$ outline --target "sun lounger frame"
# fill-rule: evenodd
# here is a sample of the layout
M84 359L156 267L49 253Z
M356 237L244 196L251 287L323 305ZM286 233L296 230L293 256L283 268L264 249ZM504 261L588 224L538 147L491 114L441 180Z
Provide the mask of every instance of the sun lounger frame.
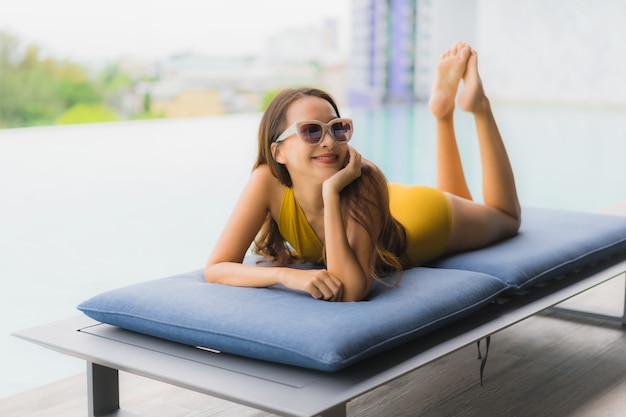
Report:
M88 405L90 417L127 417L133 414L120 409L119 371L128 372L283 416L304 417L345 417L349 401L444 356L506 328L520 321L551 308L572 297L626 273L626 258L622 256L607 263L597 264L534 288L522 295L510 294L504 302L495 303L468 317L411 342L342 370L330 373L261 361L222 353L218 354L132 332L96 322L83 315L18 332L14 336L87 361ZM626 326L626 288L624 294L624 311L621 316L610 316L568 309L554 309L569 314L579 314L594 320L610 321Z

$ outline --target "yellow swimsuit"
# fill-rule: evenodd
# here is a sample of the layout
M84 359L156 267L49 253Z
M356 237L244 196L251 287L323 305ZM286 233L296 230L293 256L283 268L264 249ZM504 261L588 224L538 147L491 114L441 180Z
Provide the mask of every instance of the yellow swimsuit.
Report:
M389 184L390 210L395 219L399 221L407 230L407 254L412 265L420 265L442 255L449 238L451 221L449 200L440 190L424 186ZM295 198L293 188L287 186L281 205L278 221L279 231L285 239L304 260L316 263L321 263L323 259L323 247L322 243L309 223L302 209Z

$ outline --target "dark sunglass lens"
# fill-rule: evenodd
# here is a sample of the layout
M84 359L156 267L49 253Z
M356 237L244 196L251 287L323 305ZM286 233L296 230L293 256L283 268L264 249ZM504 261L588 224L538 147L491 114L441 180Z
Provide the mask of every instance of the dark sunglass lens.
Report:
M346 142L350 140L351 134L351 127L349 123L345 122L336 122L331 127L335 140L339 142Z
M322 136L322 130L323 132L322 126L315 124L307 124L300 126L299 131L300 136L305 142L312 143L318 143Z

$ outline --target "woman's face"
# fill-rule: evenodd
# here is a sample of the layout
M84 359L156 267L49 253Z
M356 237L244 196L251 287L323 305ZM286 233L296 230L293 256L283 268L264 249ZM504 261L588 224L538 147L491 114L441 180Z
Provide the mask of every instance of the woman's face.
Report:
M304 142L295 133L280 143L274 145L274 153L276 161L286 166L295 185L298 178L313 178L323 181L345 166L348 154L348 147L346 143L338 144L327 131L318 145L311 145ZM296 122L307 120L315 120L325 123L338 117L330 103L322 98L311 96L307 96L292 103L286 112L286 123L283 129L287 129Z

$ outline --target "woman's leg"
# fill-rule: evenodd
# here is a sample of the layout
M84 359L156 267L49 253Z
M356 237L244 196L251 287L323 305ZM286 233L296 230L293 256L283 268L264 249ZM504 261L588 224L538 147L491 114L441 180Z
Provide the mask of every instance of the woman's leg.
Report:
M516 219L520 217L520 206L518 200L514 176L507 153L488 100L484 92L481 80L478 73L476 52L472 50L467 63L467 67L463 78L464 86L459 98L459 107L463 110L474 114L480 148L483 174L483 195L486 205L494 207Z
M471 51L470 47L466 44L458 43L442 54L438 67L437 75L428 107L436 118L437 130L437 185L439 189L470 200L472 199L471 194L467 185L457 144L453 122L453 116L457 91L460 82L464 74Z
M440 64L438 78L431 103L431 110L437 119L439 148L442 152L452 152L447 157L443 154L438 157L438 163L444 163L437 169L441 176L442 189L448 193L452 211L452 226L447 251L452 252L476 248L513 235L518 231L521 219L521 212L516 190L514 178L507 153L492 113L489 101L485 95L477 67L477 54L465 44L457 44L452 50L462 51L455 55L462 57L469 51L463 74L464 87L459 97L459 107L474 114L480 148L483 173L483 191L485 204L479 204L470 200L469 192L463 193L464 178L452 127L452 112L454 108L454 99L449 88L445 91L445 84L439 80L447 78L451 80L458 76L458 69L447 69L449 76L441 73L446 70L446 66ZM442 63L448 58L443 54ZM452 105L448 104L452 98Z

